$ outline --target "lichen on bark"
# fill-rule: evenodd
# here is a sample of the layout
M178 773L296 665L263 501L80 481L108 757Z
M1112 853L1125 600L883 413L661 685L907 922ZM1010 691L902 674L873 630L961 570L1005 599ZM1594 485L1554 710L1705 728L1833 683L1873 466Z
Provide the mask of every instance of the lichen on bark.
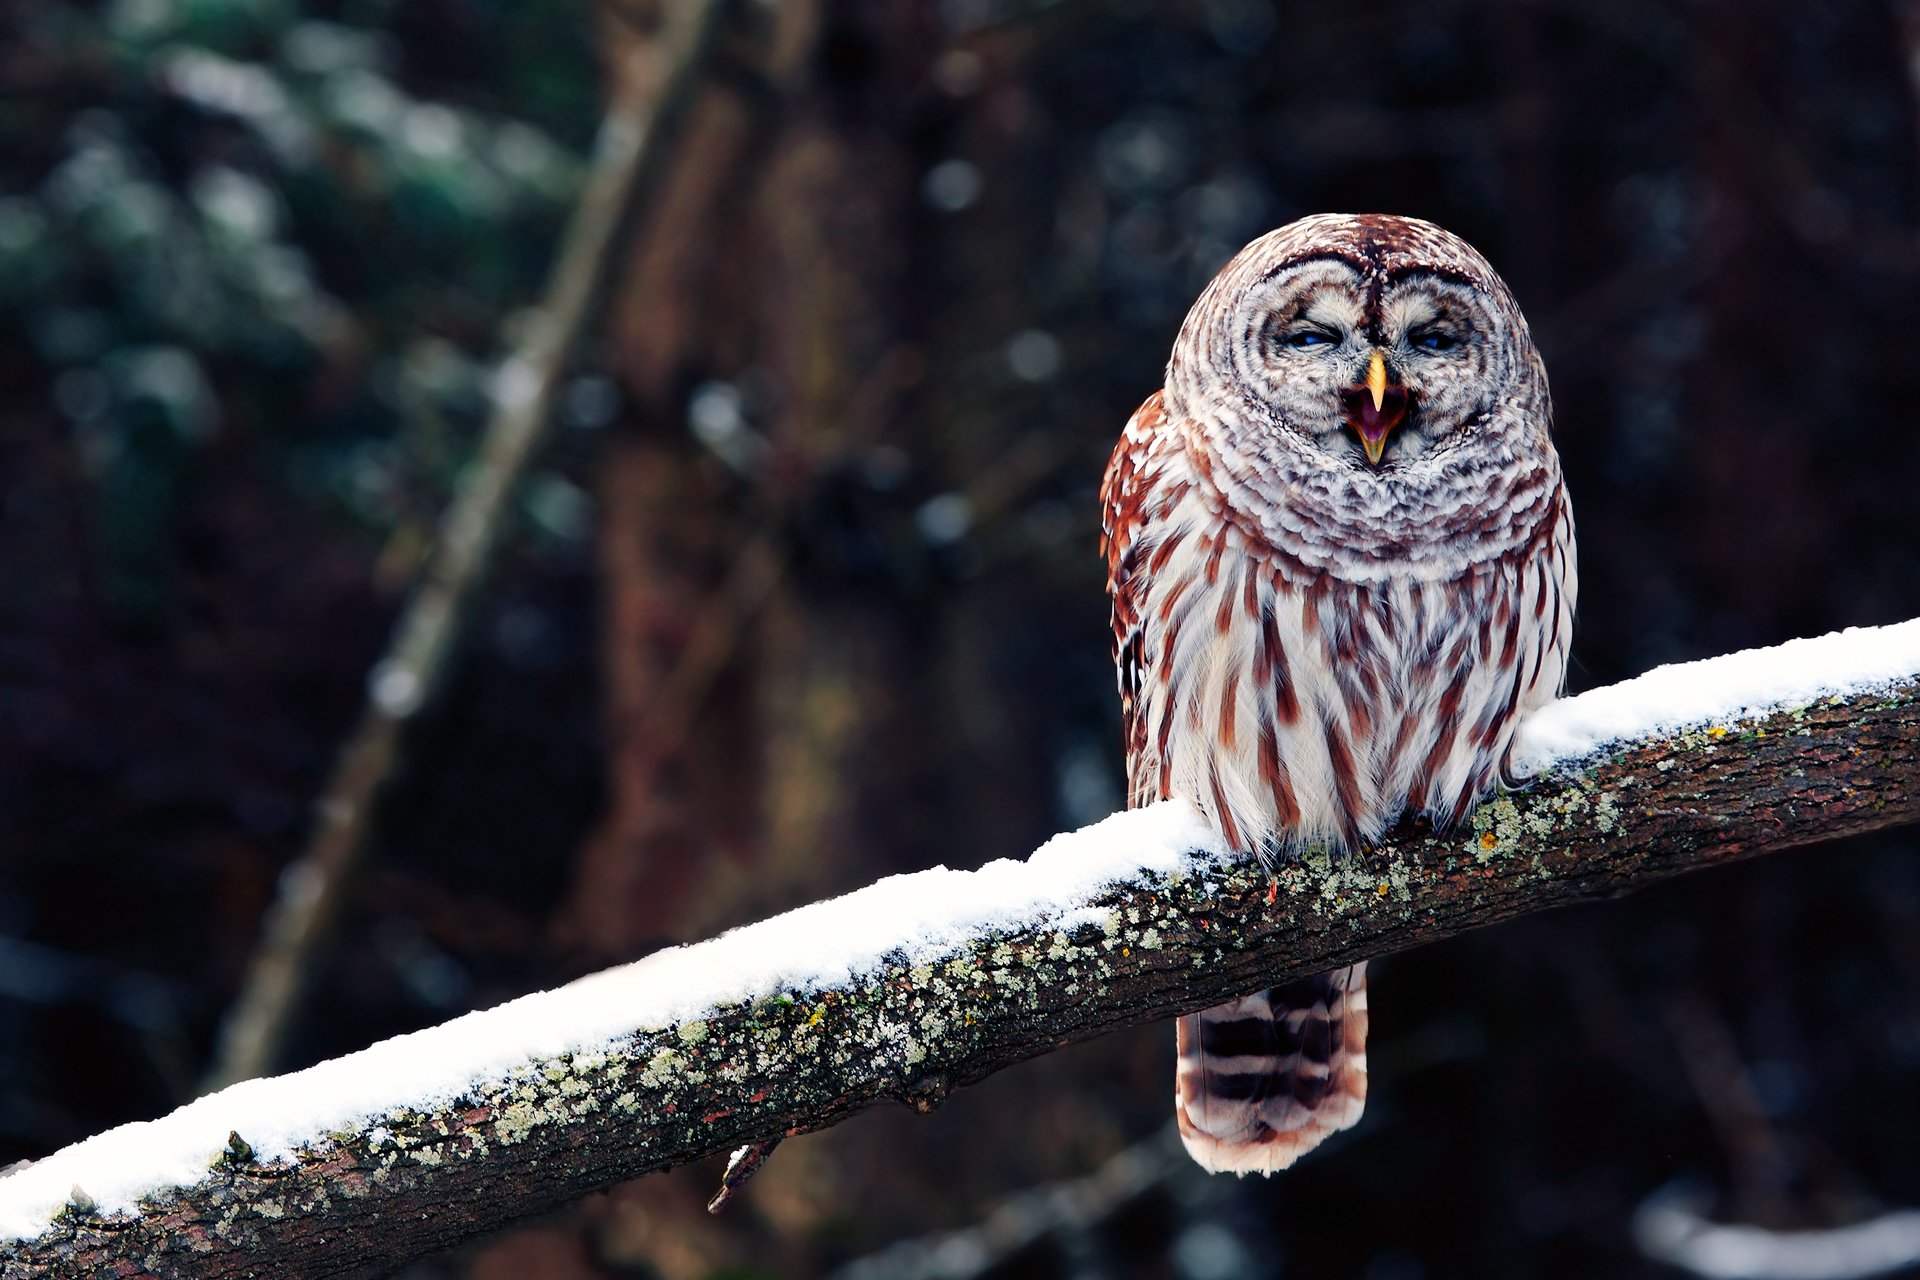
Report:
M662 1028L639 1030L609 1049L535 1062L431 1113L402 1112L311 1144L293 1161L261 1162L244 1134L235 1134L202 1180L146 1202L137 1215L104 1217L80 1189L47 1233L0 1246L3 1274L319 1277L396 1264L641 1173L826 1127L882 1100L929 1110L950 1092L1010 1064L1122 1026L1168 1017L1276 982L1564 903L1610 897L1679 872L1920 818L1920 681L1891 689L1780 712L1755 722L1662 735L1557 769L1525 790L1490 800L1457 832L1405 821L1376 848L1346 859L1313 852L1269 874L1254 863L1193 854L1177 870L1112 889L1051 921L976 938L934 963L899 957L836 989L774 992Z

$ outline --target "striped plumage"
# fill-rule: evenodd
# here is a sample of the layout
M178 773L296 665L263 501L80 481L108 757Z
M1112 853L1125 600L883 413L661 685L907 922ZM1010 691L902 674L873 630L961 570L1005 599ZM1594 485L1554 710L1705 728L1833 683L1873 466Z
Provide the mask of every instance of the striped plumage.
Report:
M1321 215L1257 239L1221 271L1186 318L1160 391L1129 422L1107 470L1102 497L1132 806L1176 796L1191 800L1233 845L1274 862L1311 843L1356 850L1409 808L1457 824L1502 776L1519 718L1557 694L1565 669L1576 591L1572 518L1549 433L1551 412L1544 371L1510 291L1474 249L1431 223L1383 216ZM1180 1019L1176 1111L1190 1152L1210 1169L1273 1172L1359 1117L1365 1098L1365 965L1316 976Z

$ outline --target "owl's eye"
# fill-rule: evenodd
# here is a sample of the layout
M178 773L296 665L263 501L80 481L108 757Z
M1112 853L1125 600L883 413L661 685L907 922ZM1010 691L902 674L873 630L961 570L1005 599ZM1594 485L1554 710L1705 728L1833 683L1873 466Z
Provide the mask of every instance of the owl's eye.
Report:
M1453 334L1436 329L1417 332L1409 337L1410 342L1415 348L1432 352L1444 352L1454 349L1460 345L1460 339Z
M1335 344L1337 340L1332 334L1316 329L1301 329L1285 334L1281 340L1285 346L1298 350L1306 350Z

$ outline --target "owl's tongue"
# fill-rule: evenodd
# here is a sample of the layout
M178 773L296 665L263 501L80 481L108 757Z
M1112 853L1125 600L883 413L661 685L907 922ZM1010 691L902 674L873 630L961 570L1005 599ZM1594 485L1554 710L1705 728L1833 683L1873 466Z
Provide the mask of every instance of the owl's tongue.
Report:
M1370 465L1378 465L1383 454L1387 437L1404 419L1409 403L1404 386L1386 383L1382 370L1369 378L1367 384L1342 390L1341 397L1346 419L1360 437Z

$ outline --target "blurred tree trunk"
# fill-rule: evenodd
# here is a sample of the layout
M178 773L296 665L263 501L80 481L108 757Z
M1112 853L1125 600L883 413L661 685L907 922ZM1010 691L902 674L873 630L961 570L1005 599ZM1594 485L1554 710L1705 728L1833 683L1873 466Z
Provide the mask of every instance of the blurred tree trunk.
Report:
M927 62L925 14L913 6L819 14L797 5L741 59L748 86L711 89L673 188L622 288L610 354L635 408L605 464L600 483L612 806L581 860L561 929L567 941L598 958L631 954L854 883L873 872L872 853L926 848L912 795L925 753L907 720L916 654L887 584L891 551L870 528L868 460L894 428L915 359L896 343L913 329L902 275L911 255L914 169L907 130L915 72ZM703 450L687 427L687 399L704 382L741 394L745 418L732 429L755 448Z
M897 439L918 374L912 282L918 166L911 123L937 32L930 5L863 6L808 2L745 14L747 28L694 116L678 168L613 303L607 356L631 407L598 473L609 808L581 855L554 936L583 965L633 956L936 859L939 810L928 798L934 736L921 731L923 653L899 591L902 469L911 443ZM739 1216L718 1231L698 1209L707 1177L629 1183L577 1219L606 1261L647 1264L671 1276L698 1274L743 1257ZM831 1210L780 1190L797 1173L835 1204L858 1195L809 1144L760 1200L803 1228ZM645 72L646 15L629 13L605 26L608 66ZM689 403L703 393L740 420L695 435Z
M1049 703L1028 687L1050 678L1031 655L1058 634L1050 620L1061 599L1028 573L972 582L946 564L915 521L926 498L961 491L971 476L993 488L968 495L983 511L1016 516L1023 493L1061 464L1058 445L1036 451L1018 415L995 412L992 382L932 405L922 384L926 317L950 283L917 275L936 257L920 195L929 137L951 109L930 74L943 38L932 5L783 5L739 40L691 125L680 168L614 300L608 357L631 407L600 465L601 646L609 749L609 808L577 864L554 936L581 964L596 964L704 936L889 873L1019 852L1055 826ZM795 1257L852 1220L869 1248L897 1232L954 1224L1011 1180L1056 1177L1125 1143L1131 1127L1102 1110L1097 1079L1164 1070L1159 1035L1133 1037L1134 1051L1056 1055L989 1089L968 1121L966 1143L923 1119L892 1116L866 1130L791 1143L755 1183L755 1194L723 1224L699 1212L716 1175L701 1168L624 1185L574 1219L593 1237L593 1254L617 1265L645 1263L671 1280L754 1259ZM1007 334L1031 322L1031 297L1005 247L1026 238L1035 194L1009 190L994 225L966 236L968 287L988 293L989 302L954 309L961 331L938 339L997 356ZM1089 495L1084 532L1068 553L1097 582ZM990 1093L1046 1097L1047 1123ZM1018 111L987 144L1012 150L1022 143ZM609 24L610 66L632 25ZM690 421L690 405L738 422Z
M715 599L741 535L727 511L727 482L685 428L684 403L694 371L711 366L727 328L720 321L727 260L740 229L740 191L754 182L755 142L765 122L729 87L709 84L698 103L674 172L651 222L637 230L638 243L611 307L607 358L631 406L607 447L598 477L605 737L608 744L608 810L579 856L571 891L555 923L560 942L589 962L621 957L682 934L678 918L705 865L744 857L752 780L739 749L748 732L737 705L714 702L714 687L739 680L738 654L687 651L693 624ZM645 29L630 16L606 22L607 63L615 75L648 74Z
M915 260L913 121L916 87L931 57L927 6L829 6L823 28L817 89L796 103L757 200L760 234L746 307L765 339L760 356L779 408L766 426L773 466L762 481L789 525L799 571L783 580L754 639L757 745L764 768L756 888L731 904L748 915L855 883L874 871L920 864L936 853L919 794L929 779L929 737L915 721L926 705L919 676L926 666L901 587L912 546L903 540L885 471L912 446L901 438L918 360L910 267Z

